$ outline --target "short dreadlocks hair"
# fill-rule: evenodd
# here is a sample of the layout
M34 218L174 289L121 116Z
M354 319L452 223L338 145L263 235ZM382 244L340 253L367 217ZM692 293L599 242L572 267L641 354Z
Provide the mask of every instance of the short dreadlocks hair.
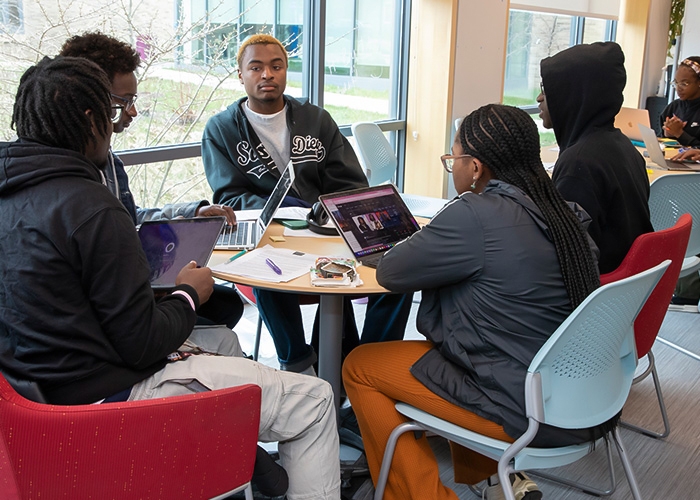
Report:
M131 73L137 69L141 62L139 53L130 45L117 39L100 32L88 32L81 35L77 35L70 38L64 43L58 55L72 57L81 57L91 60L103 69L112 83L116 74Z
M50 146L58 147L84 153L95 136L93 132L93 124L99 133L106 135L111 125L110 115L111 111L110 84L105 73L98 65L84 58L66 57L57 56L53 59L46 57L34 66L30 67L21 77L14 104L11 127L16 129L19 138L30 140ZM90 117L86 113L87 109L91 111Z
M590 248L587 235L575 214L559 193L543 167L540 156L539 136L534 122L527 113L518 108L497 104L489 104L474 111L463 120L458 131L460 143L465 154L477 158L487 166L496 178L519 188L527 194L541 211L548 225L555 247L564 281L572 306L577 307L599 284L598 268Z
M237 64L240 69L244 51L248 46L261 44L266 45L272 44L280 47L284 55L285 63L288 63L288 54L286 49L282 43L279 40L272 36L267 34L256 34L247 38L240 46L237 55Z

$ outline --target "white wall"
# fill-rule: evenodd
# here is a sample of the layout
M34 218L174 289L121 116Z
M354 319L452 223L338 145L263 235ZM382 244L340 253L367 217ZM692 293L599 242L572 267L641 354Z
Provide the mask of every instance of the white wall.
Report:
M683 27L683 32L681 36L681 48L680 46L681 59L691 56L700 56L700 21L700 0L686 0L685 13Z

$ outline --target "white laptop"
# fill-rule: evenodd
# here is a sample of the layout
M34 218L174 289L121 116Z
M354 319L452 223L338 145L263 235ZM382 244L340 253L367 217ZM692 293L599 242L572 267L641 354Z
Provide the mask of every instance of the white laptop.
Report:
M665 170L678 171L700 171L700 165L696 162L678 162L666 160L660 146L656 133L650 128L638 124L642 137L650 158L656 165Z
M390 184L382 184L376 186L323 195L319 197L331 219L357 259L364 265L375 268L381 256L389 249L419 230L419 226L394 186Z
M286 196L294 182L295 174L292 162L290 160L263 208L259 217L255 220L239 221L236 227L225 226L220 235L215 248L221 250L249 250L255 248L261 239L265 231L271 222L275 213Z
M648 128L650 127L649 111L645 109L641 109L622 107L615 118L614 126L622 131L625 136L632 140L642 142L643 138L637 125L640 124Z

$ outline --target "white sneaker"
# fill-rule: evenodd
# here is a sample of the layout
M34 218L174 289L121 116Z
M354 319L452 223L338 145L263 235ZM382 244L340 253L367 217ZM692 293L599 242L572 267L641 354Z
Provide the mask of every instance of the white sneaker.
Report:
M542 500L542 494L535 482L530 479L526 474L519 472L510 475L510 479L512 486L515 500ZM494 474L482 491L482 499L487 500L507 500L501 486L498 482L498 476Z

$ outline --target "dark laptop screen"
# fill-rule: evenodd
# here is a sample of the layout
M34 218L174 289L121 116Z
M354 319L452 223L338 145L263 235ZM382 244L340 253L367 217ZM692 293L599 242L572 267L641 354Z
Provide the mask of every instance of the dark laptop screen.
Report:
M329 214L333 217L354 254L359 257L388 249L408 237L420 228L392 184L339 193L321 196L321 198Z

